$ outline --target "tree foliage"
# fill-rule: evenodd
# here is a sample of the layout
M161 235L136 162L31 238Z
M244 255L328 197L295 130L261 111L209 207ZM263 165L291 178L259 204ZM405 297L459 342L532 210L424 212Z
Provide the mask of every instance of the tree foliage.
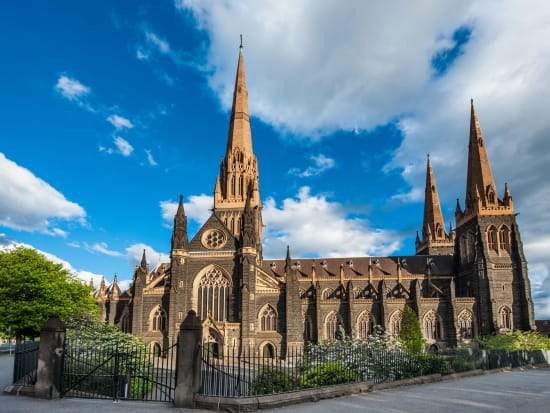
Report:
M482 349L493 350L502 350L511 351L524 350L528 351L537 350L550 350L550 339L543 336L539 333L535 331L528 331L526 332L518 330L508 334L498 334L486 337L479 338L477 339Z
M41 326L51 314L57 313L64 322L72 314L78 311L96 314L98 309L93 299L90 295L90 289L60 264L53 263L37 251L32 249L19 247L14 249L0 252L0 331L6 334L14 335L19 339L23 337L38 337Z
M422 352L424 349L425 343L417 314L414 311L410 306L406 305L403 312L399 334L399 339L402 343L404 348L413 352Z

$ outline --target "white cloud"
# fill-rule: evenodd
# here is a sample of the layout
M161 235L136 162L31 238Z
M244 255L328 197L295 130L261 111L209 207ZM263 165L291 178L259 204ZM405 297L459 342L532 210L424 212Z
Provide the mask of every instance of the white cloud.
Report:
M84 85L76 79L69 77L65 75L61 75L58 79L56 85L56 90L64 97L70 100L76 101L82 99L90 93L90 88Z
M213 197L205 194L193 195L188 198L188 202L184 202L184 207L185 213L188 219L192 220L201 225L211 216L211 209L213 206ZM164 226L171 228L173 227L173 223L174 217L177 211L178 202L168 200L160 202L161 214L164 222Z
M149 59L150 57L150 53L140 46L139 46L137 47L136 48L136 58L139 60L145 61Z
M147 160L150 166L156 166L157 164L157 163L154 158L151 152L151 151L146 149L145 152L147 156Z
M155 48L158 52L162 54L167 55L171 53L171 49L169 44L166 40L161 38L156 34L150 31L146 31L145 34L146 41Z
M134 149L132 145L126 140L120 136L116 136L114 139L114 143L118 149L119 153L126 157L130 156Z
M550 250L550 240L542 236L550 233L550 213L547 207L550 201L550 118L547 114L550 101L550 43L543 40L550 38L550 4L542 0L535 0L527 6L517 1L484 2L466 1L459 2L397 1L391 3L356 1L341 3L314 0L258 2L247 0L233 3L210 0L175 0L176 7L193 13L198 25L209 37L206 61L210 85L226 109L231 105L238 40L236 33L243 33L251 114L280 130L315 138L340 130L369 130L394 120L403 134L403 141L385 171L399 171L412 188L407 194L397 194L395 198L409 203L422 200L425 172L425 154L430 152L443 208L453 210L456 197L460 198L463 206L469 125L469 99L474 97L500 195L506 179L512 191L524 242L541 238L545 250ZM443 75L437 77L430 61L437 52L452 46L452 33L462 25L472 29L471 37L462 54ZM549 263L526 247L530 267L549 284Z
M114 114L116 115L110 115L107 117L107 121L113 125L117 130L126 129L124 128L130 129L134 127L134 126L130 120L121 116Z
M277 206L274 198L268 198L264 204L262 212L266 228L264 232L264 256L269 257L281 257L284 253L286 245L290 245L293 256L324 256L328 257L343 256L388 255L400 248L400 241L397 235L390 231L384 231L371 228L369 223L365 218L350 217L340 203L328 201L325 195L311 195L309 187L302 187L299 191L296 198L288 198L283 201L281 207Z
M137 243L132 245L126 249L126 253L129 261L129 265L133 268L136 266L140 265L144 249L146 254L146 259L151 271L159 262L169 262L170 258L168 254L160 252L158 252L151 247L145 244L141 243Z
M302 171L297 168L293 168L289 170L289 174L295 175L299 177L308 177L317 176L334 167L335 163L334 159L329 158L322 154L310 156L309 160L313 161L313 165L309 167Z
M85 248L89 251L94 252L98 252L105 255L114 257L118 257L123 255L123 254L117 251L111 250L109 250L108 245L106 242L100 242L90 245L88 243L84 243Z
M0 174L2 181L0 188L0 225L17 230L30 231L37 231L56 236L66 236L67 232L55 226L60 221L73 221L85 225L86 211L76 203L69 201L58 191L27 169L6 158L4 154L0 152Z

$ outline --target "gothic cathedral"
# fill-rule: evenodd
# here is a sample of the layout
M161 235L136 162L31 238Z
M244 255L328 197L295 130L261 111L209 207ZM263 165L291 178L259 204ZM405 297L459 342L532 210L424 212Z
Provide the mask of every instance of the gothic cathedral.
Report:
M445 229L434 173L428 156L427 163L423 227L416 240L416 256L319 258L296 259L292 257L289 248L284 259L264 260L262 254L262 209L259 188L258 161L253 151L242 46L239 54L226 151L215 185L213 213L192 239L187 238L187 221L181 196L175 217L171 245L170 261L149 269L144 252L141 263L135 270L130 288L122 293L115 279L108 289L103 282L95 294L106 322L119 325L122 330L143 337L147 345L159 353L176 340L180 325L189 310L194 310L202 320L204 342L216 354L223 355L231 348L247 346L266 356L283 355L287 347L334 339L338 328L343 325L346 335L359 339L367 337L377 325L393 333L399 331L403 307L408 304L418 315L427 344L441 348L467 342L476 336L519 329L535 330L533 307L526 263L511 194L506 184L502 200L498 197L478 119L472 101L465 201L464 210L457 199L455 216L456 228Z

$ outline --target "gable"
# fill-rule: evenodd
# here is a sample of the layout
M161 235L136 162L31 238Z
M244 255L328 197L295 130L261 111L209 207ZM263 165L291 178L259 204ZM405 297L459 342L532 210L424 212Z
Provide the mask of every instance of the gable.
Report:
M211 215L195 235L189 244L189 252L210 251L210 252L223 251L236 251L237 247L237 239L220 220L216 214L212 213Z

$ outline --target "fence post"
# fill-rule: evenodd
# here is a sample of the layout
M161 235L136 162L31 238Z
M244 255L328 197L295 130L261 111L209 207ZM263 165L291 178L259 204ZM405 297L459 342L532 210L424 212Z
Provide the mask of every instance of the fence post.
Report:
M43 325L40 332L40 340L38 356L37 375L37 381L35 385L35 396L40 398L53 399L60 398L63 372L63 362L64 342L66 329L57 314L53 314Z
M202 335L202 323L193 310L190 310L184 320L181 324L178 339L178 343L176 363L177 379L176 383L174 403L176 407L185 407L190 408L194 407L194 398L198 391L200 386L201 351Z

